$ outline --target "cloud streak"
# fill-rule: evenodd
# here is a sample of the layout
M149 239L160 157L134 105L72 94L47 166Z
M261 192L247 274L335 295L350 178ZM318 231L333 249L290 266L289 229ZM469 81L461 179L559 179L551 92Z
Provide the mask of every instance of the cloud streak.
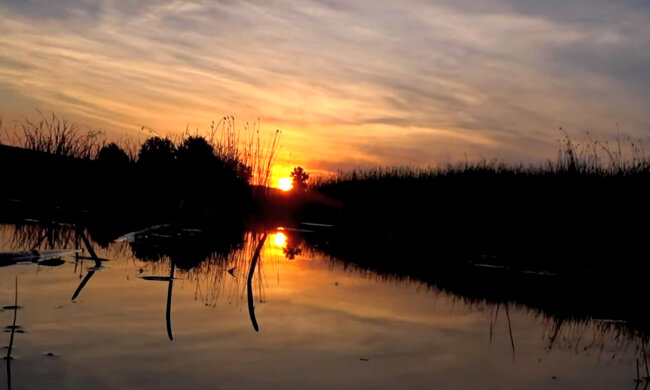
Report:
M137 131L141 125L168 130L209 126L211 120L227 114L250 120L260 117L266 129L283 128L284 159L291 152L293 162L315 169L376 164L436 164L468 155L530 161L552 158L560 124L577 135L588 129L597 134L611 134L618 122L634 138L649 137L650 119L645 106L650 94L650 23L648 7L633 1L610 2L602 0L566 2L508 1L503 0L438 2L412 0L398 3L385 1L267 1L262 5L245 1L100 1L68 0L56 3L44 1L0 2L0 97L2 114L9 118L30 113L35 107L65 113L86 123L120 133Z

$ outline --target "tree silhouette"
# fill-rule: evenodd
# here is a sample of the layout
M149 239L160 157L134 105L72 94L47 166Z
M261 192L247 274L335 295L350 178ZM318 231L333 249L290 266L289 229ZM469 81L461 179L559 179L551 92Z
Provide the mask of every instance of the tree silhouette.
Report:
M138 163L142 166L160 168L165 167L172 163L175 157L175 147L173 142L169 138L151 137L146 140L142 145L138 155Z
M207 164L213 164L213 160L216 160L213 147L202 137L198 136L191 136L185 139L176 152L176 156L179 163L183 165L195 166L199 166L203 165L205 169Z
M293 188L302 191L306 191L307 187L307 182L310 176L302 167L298 166L299 167L295 167L291 174Z
M129 157L126 152L122 149L115 143L111 143L101 148L99 152L97 159L102 165L107 166L118 168L122 168L129 165L131 161Z

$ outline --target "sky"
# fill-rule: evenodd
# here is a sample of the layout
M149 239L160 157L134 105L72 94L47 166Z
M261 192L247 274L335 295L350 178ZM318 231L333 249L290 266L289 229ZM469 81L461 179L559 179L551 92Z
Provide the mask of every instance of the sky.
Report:
M6 129L24 117L36 118L36 110L61 114L84 126L103 129L112 137L141 136L142 125L164 134L180 133L187 127L205 129L224 116L235 116L238 126L259 121L264 136L282 130L276 177L298 164L313 172L390 165L432 166L482 158L513 162L541 162L556 158L561 127L577 140L590 135L604 140L620 134L650 143L650 5L644 0L458 0L452 1L312 0L290 1L58 0L0 0L0 114Z

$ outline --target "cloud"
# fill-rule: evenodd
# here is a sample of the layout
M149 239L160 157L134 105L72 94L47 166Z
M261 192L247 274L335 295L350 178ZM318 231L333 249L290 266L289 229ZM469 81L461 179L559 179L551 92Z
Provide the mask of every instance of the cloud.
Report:
M405 1L269 1L262 4L245 1L100 1L68 0L64 2L32 1L0 3L0 100L26 103L2 104L0 112L7 117L30 113L34 108L54 110L115 132L135 132L143 125L166 131L209 126L211 120L227 114L249 120L259 117L270 129L283 128L283 154L292 153L296 162L319 170L326 166L394 163L427 165L469 154L530 161L553 158L558 125L579 136L585 129L601 135L611 134L618 122L633 138L649 137L650 116L646 111L650 82L650 24L648 7L636 1L546 1L464 0L455 2Z

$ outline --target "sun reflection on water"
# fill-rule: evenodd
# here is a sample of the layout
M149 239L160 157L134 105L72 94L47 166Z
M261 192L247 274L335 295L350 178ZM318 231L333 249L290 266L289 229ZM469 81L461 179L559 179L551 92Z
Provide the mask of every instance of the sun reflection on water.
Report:
M283 248L286 246L287 240L287 236L282 232L275 232L277 233L273 233L272 241L275 247Z

